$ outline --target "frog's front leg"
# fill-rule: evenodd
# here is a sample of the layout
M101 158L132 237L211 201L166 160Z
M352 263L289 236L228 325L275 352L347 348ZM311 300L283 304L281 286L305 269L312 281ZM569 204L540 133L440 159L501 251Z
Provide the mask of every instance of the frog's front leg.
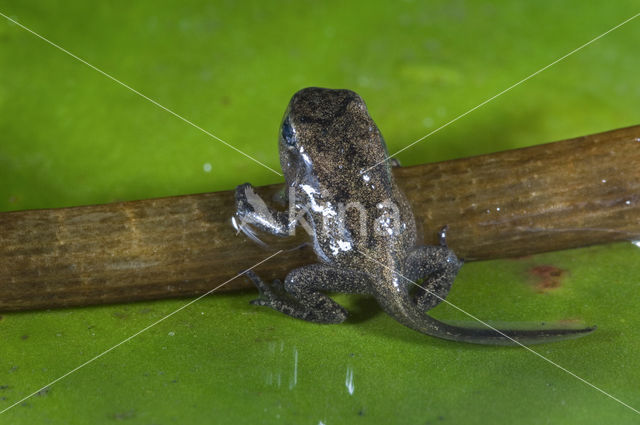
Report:
M440 303L447 295L459 270L463 263L444 243L440 246L421 246L410 252L404 263L404 275L413 282L417 282L419 286L412 285L413 299L419 311L428 311Z
M290 231L295 224L290 222L288 212L279 211L269 208L260 196L255 193L254 189L248 182L237 187L235 192L236 204L236 212L233 219L234 225L237 229L242 231L254 240L257 238L251 229L252 226L274 235L283 237L291 234Z
M347 317L347 311L325 294L319 291L329 291L347 293L369 293L371 289L370 279L364 274L348 269L342 269L319 263L298 268L291 271L285 279L284 286L278 279L269 285L251 271L245 273L252 280L260 292L260 298L254 300L251 304L266 306L296 318L319 323L342 323Z

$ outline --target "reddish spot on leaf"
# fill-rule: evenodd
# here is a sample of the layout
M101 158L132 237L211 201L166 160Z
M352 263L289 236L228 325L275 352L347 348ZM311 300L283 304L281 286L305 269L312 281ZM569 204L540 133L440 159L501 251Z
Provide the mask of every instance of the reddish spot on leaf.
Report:
M534 288L539 292L546 292L557 288L561 286L563 280L567 273L567 271L551 265L540 265L534 267L529 270L530 275L535 279Z

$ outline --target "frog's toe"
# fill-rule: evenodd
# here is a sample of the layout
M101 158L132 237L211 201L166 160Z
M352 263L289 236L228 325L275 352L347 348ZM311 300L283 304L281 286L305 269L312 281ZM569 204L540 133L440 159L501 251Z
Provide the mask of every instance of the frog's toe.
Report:
M241 218L241 214L237 214L232 217L232 224L236 231L236 236L241 232L257 244L263 248L268 248L268 244L263 241L257 236L256 232L250 224L246 223L245 219Z
M264 281L252 270L248 270L244 271L244 275L251 280L254 285L260 289L261 286L265 285Z
M251 270L247 270L244 274L254 285L258 290L261 296L262 296L269 291L268 285L257 275Z
M270 307L278 310L277 306L285 300L287 296L283 297L281 293L275 291L270 287L263 283L264 286L258 287L259 293L259 297L249 302L251 305L264 306Z
M258 298L249 302L254 305L271 307L278 310L281 303L289 298L285 293L282 282L277 279L270 284L269 284L259 277L256 273L251 270L249 270L244 273L253 283L259 291L259 298Z
M252 305L261 306L265 306L270 307L272 306L270 301L266 299L262 298L258 298L258 299L251 300L249 303Z
M348 312L342 307L338 306L338 308L327 311L322 311L317 313L319 317L315 321L319 323L334 324L338 324L342 323L346 320L348 316Z
M246 192L248 191L253 192L253 186L249 183L243 183L245 184L238 185L236 188L236 197L238 198L244 196L246 197Z
M236 216L243 221L252 214L254 214L258 210L263 211L266 206L263 209L264 201L256 194L252 184L246 183L236 187L235 193L236 207Z

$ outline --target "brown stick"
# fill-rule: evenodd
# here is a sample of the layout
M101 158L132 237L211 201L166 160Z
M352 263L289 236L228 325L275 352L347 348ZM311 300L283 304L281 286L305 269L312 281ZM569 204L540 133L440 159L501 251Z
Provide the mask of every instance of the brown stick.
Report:
M303 230L295 238L272 241L272 250L263 250L242 235L236 235L229 221L235 209L233 191L71 208L0 213L0 311L8 311L136 301L202 294L280 249L292 248L307 239ZM448 243L464 259L487 259L523 255L640 237L640 126L628 128L534 147L439 163L396 169L395 175L412 204L426 243L435 243L437 231L444 225L449 225ZM258 272L267 279L282 277L292 268L316 261L311 249L305 248L282 253L259 267ZM219 291L250 287L243 277L225 284ZM267 200L278 187L269 185L258 190Z

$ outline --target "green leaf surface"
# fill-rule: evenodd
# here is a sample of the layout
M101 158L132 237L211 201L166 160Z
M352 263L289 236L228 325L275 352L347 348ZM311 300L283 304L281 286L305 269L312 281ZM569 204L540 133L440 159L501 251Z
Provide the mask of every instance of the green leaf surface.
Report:
M618 401L640 410L640 315L636 306L640 289L640 250L630 242L464 266L447 300L485 321L583 321L599 328L586 338L532 347L541 357L523 348L485 347L438 340L406 329L382 313L370 298L336 296L353 314L345 324L331 326L306 323L248 303L256 294L211 295L168 318L0 415L0 424L212 424L341 424L364 423L443 424L638 423L639 415ZM393 152L424 136L639 12L637 2L524 1L342 2L204 2L109 2L0 0L0 11L270 167L278 170L277 129L289 98L296 90L310 85L353 89L362 95ZM280 177L0 16L0 211L80 205L230 189L248 180L256 185L279 182ZM640 17L572 55L398 155L404 166L537 144L638 124ZM186 300L6 314L0 316L0 411L185 305ZM442 319L472 320L451 306L440 305L432 313Z

